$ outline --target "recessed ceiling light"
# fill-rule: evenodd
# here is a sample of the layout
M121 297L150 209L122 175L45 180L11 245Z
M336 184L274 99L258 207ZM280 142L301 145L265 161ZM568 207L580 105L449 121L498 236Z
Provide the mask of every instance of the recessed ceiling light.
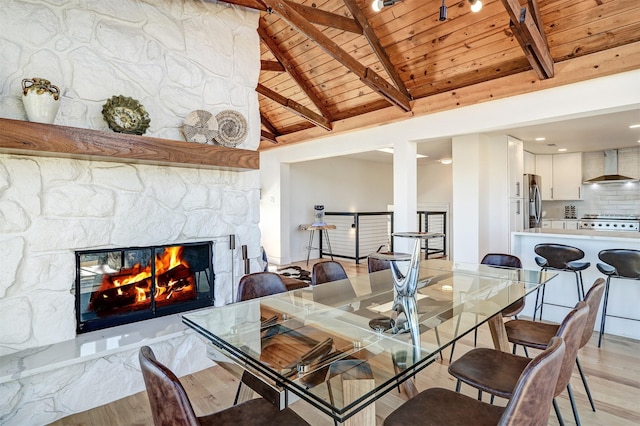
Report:
M640 128L640 124L633 124L635 125L630 125L629 128L632 129L636 128Z
M394 153L393 148L382 148L376 150L379 151L392 154ZM416 158L425 158L429 157L427 155L417 154L416 153Z
M448 158L444 158L446 159L441 159L440 161L441 163L446 165L451 164L452 164L452 159Z
M538 137L534 139L536 140L534 141L543 141L547 139L544 137Z
M558 152L564 152L568 150L565 148L560 148L559 147Z

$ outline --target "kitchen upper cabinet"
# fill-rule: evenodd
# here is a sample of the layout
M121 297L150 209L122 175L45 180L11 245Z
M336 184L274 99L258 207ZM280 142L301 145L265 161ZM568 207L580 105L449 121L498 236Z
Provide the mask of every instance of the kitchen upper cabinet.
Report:
M541 182L540 187L542 200L553 200L552 195L552 188L553 166L553 155L536 155L535 163L536 163L536 174L541 177Z
M554 200L582 200L582 153L571 153L569 154L558 154L553 156L552 196Z
M523 198L523 191L524 157L523 142L519 140L509 136L507 140L508 144L508 164L509 186L509 198Z
M541 194L543 200L582 200L582 153L570 153L568 154L542 155L536 155L536 174L541 176Z
M536 174L536 160L535 155L527 151L524 151L523 154L524 168L523 173L526 174Z

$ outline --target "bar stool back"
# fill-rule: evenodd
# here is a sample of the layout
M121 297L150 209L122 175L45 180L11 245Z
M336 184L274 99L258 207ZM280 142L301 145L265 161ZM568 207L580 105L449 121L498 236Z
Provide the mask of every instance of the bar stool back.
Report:
M559 244L544 243L536 245L534 248L536 254L535 261L542 270L549 270L570 272L574 273L576 277L577 297L578 301L583 300L585 294L581 272L591 266L590 262L578 261L584 258L585 254L581 249L567 245ZM542 286L542 298L538 304L540 289L536 292L536 299L533 317L534 321L539 307L540 311L539 319L542 320L542 312L544 303L545 291L545 286Z
M611 278L620 278L625 279L640 280L640 250L624 249L609 249L600 251L598 256L605 264L599 262L596 266L599 271L607 276L604 295L604 299L598 344L600 348L605 328L605 322L607 314L608 298L610 284Z

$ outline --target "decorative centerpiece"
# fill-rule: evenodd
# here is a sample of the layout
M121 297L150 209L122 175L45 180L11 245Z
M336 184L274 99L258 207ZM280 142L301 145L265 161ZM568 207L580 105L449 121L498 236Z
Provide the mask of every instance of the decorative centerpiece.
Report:
M112 96L104 105L102 111L103 116L108 125L113 131L123 133L141 135L149 128L150 120L148 114L142 105L136 100L129 97L121 96Z
M228 147L235 147L244 141L248 133L247 122L243 115L237 111L229 110L224 110L216 115L216 119L218 124L218 135L216 136L216 140L220 145Z
M219 133L218 130L218 121L210 112L202 110L195 110L188 114L184 121L182 130L187 141L200 143L203 144L213 144Z
M24 107L29 121L49 124L53 123L58 111L60 103L59 97L60 91L58 87L50 83L50 81L42 78L34 77L34 78L22 80L23 97L22 98Z

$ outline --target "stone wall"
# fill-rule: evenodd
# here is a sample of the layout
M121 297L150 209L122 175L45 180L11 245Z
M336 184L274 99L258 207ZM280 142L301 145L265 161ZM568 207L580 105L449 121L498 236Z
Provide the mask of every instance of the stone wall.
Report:
M259 173L124 164L57 158L0 154L0 323L0 423L10 425L41 424L127 396L144 388L136 360L139 347L146 343L181 376L213 365L206 357L205 344L182 325L177 315L75 336L74 287L75 250L213 240L216 305L232 301L234 285L243 270L238 250L228 250L229 233L237 235L236 247L247 244L250 258L259 256ZM152 121L146 135L184 141L181 128L185 116L193 110L204 109L214 114L229 108L240 112L248 119L249 135L239 148L258 149L260 126L256 86L259 70L258 12L211 1L182 0L3 0L0 10L0 118L27 119L21 100L22 78L43 77L61 88L61 105L54 124L110 131L100 112L106 100L117 94L136 98L147 110ZM167 320L177 331L159 337L156 328ZM148 333L139 338L127 329Z
M216 113L226 108L242 112L249 122L249 136L240 147L255 150L259 143L259 111L255 89L259 71L258 13L234 6L193 0L39 1L3 0L0 17L0 117L27 119L21 101L21 78L45 77L61 88L61 105L55 124L110 131L101 114L102 105L112 95L125 95L139 100L148 110L152 123L146 135L185 140L180 130L184 117L192 110L203 109ZM250 256L257 256L260 248L259 215L259 172L231 172L0 154L0 322L16 326L2 328L0 335L0 355L75 338L75 318L73 297L75 250L207 240L236 234L238 247L247 243ZM216 304L232 301L232 276L237 279L242 264L239 258L233 265L227 246L215 260Z

